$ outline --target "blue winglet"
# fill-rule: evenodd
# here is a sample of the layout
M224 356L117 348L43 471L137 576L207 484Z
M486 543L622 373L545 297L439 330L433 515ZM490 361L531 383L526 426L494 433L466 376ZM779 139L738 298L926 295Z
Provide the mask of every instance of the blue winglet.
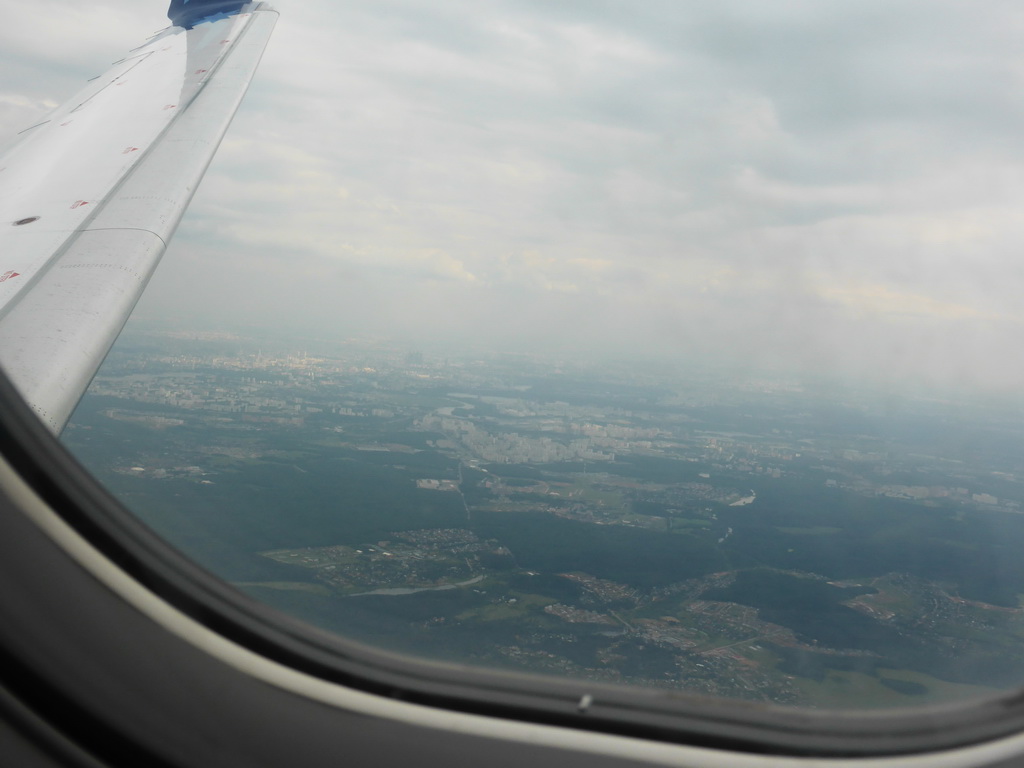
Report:
M171 0L167 15L173 25L189 29L203 22L221 19L237 13L247 4L247 0Z

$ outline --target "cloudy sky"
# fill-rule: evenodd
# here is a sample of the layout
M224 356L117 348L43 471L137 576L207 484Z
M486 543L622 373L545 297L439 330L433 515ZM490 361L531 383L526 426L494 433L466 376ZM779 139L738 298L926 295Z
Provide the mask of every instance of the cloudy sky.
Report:
M448 0L277 0L281 16L257 78L137 314L162 323L179 314L208 327L256 324L321 335L376 333L423 343L440 340L504 348L652 356L681 366L694 359L723 358L788 371L937 381L1015 389L1024 384L1024 262L1024 7L1013 1L684 0ZM0 2L0 133L28 126L164 23L165 4L144 0Z

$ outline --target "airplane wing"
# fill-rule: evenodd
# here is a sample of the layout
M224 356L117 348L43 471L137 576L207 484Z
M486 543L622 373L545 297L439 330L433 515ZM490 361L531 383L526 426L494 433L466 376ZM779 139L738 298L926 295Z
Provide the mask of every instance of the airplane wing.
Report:
M168 15L173 25L128 54L40 123L23 131L19 141L0 157L0 364L24 397L53 432L60 433L143 292L246 91L278 16L266 4L219 0L172 0Z

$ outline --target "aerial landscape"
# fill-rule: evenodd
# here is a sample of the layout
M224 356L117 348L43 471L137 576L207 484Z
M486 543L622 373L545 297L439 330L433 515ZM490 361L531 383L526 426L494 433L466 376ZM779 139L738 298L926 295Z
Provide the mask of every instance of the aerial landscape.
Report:
M490 667L816 708L902 707L987 695L1024 683L1024 563L1017 554L1024 537L1024 422L1012 403L923 392L900 394L790 376L565 360L542 355L482 353L467 349L439 354L373 339L267 341L230 333L136 332L119 341L64 434L65 443L127 506L176 546L240 590L314 624L375 647Z
M0 97L0 132L28 146L0 163L8 215L0 276L0 365L53 435L141 522L225 584L159 568L179 563L144 534L116 553L94 534L108 521L139 534L90 495L53 494L68 465L10 460L11 531L33 526L5 543L25 575L6 589L8 621L3 709L37 749L172 765L208 749L215 765L235 739L258 758L301 764L295 740L330 761L323 744L369 742L370 763L392 750L514 764L513 745L544 761L759 764L781 761L1012 761L1018 752L1024 673L1024 382L1021 245L1024 166L1020 136L1021 12L1010 4L844 2L594 3L290 3L261 60L273 8L248 6L206 15L194 0L171 0L171 14L119 0L92 9L62 0L39 15L24 4L0 32L11 87ZM21 481L84 537L67 536ZM222 142L227 125L257 61L261 67ZM165 22L195 24L180 47Z

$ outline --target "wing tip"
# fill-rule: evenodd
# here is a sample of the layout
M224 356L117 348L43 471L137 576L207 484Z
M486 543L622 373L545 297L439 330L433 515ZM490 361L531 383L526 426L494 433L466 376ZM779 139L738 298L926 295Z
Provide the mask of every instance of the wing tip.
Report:
M244 7L250 4L248 0L171 0L167 15L173 25L189 29L205 22L219 20L241 12Z

